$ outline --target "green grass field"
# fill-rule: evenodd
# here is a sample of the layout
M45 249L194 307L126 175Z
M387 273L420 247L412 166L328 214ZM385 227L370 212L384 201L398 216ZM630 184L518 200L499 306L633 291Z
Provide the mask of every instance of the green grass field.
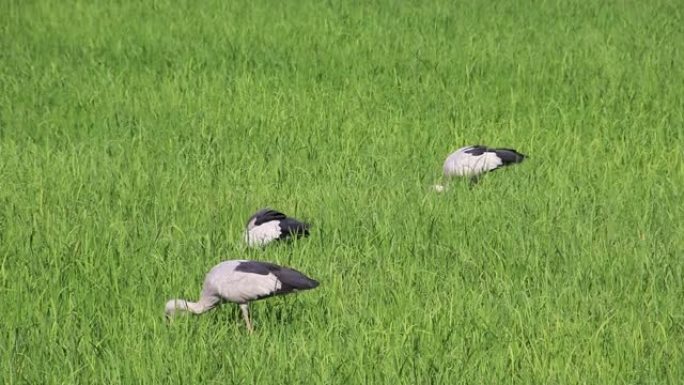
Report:
M634 1L383 1L359 3L332 1L114 1L110 2L3 0L0 7L0 384L672 384L684 382L684 5L676 0ZM226 305L203 316L164 321L164 303L171 297L197 298L207 269L222 260L245 258L288 264L322 282L317 290L253 303L256 334L247 335L237 306ZM530 156L524 164L492 173L474 188L456 181L447 193L435 194L429 187L440 179L442 162L451 150L472 143L514 147ZM248 216L267 205L314 223L311 238L254 251L245 249L241 234Z

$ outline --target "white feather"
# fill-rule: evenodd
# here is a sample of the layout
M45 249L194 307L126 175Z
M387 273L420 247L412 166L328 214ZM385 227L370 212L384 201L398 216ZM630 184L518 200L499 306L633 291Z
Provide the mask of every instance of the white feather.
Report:
M279 290L283 286L278 278L271 273L264 275L247 272L236 271L237 266L244 261L228 261L219 264L212 269L207 275L204 286L203 291L212 292L225 299L238 303L243 303L261 297L269 295Z
M474 155L464 152L472 148L471 146L458 149L447 157L443 168L445 176L471 176L480 174L484 172L493 170L502 165L502 161L494 152L485 152L481 155Z
M270 221L247 229L245 232L245 240L249 247L263 246L279 238L282 232L278 221Z

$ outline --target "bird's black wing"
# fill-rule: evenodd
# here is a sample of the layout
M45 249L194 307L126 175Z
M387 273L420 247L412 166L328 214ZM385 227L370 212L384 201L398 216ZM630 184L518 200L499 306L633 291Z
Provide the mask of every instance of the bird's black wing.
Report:
M264 275L272 274L276 276L281 283L281 288L272 294L283 294L298 290L305 290L312 289L318 286L320 283L293 269L266 262L252 261L243 261L234 269L237 271L255 274Z
M293 269L282 267L271 272L281 281L282 285L278 293L286 293L298 290L307 290L315 288L319 285L319 282L310 278L303 274Z
M521 162L525 159L526 155L518 152L514 149L504 148L493 149L493 151L502 161L503 165L507 165Z
M472 146L468 149L463 152L474 156L479 156L483 154L489 150L489 148L485 146L481 145L476 145Z
M300 221L293 218L287 218L283 220L282 219L279 225L281 229L281 233L280 237L281 239L290 237L307 236L309 235L309 224Z
M275 265L270 263L254 261L242 261L235 267L235 271L261 275L268 275L271 271Z
M283 220L287 218L286 215L278 211L267 208L260 210L253 215L249 218L248 223L255 219L256 219L254 225L257 226L261 225L261 224L275 220Z
M509 148L492 148L482 145L474 145L468 149L463 152L471 155L478 156L482 155L486 152L494 153L502 160L504 164L515 163L520 163L527 156L513 149Z

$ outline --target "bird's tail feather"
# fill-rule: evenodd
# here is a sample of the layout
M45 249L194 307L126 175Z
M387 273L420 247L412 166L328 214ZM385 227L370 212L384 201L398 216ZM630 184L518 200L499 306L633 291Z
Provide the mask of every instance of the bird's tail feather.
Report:
M280 222L281 231L287 235L300 236L308 236L309 234L310 224L299 221L291 218L288 218Z
M281 270L271 272L279 279L282 284L282 291L306 290L313 289L319 286L319 282L295 270L287 268L282 268Z

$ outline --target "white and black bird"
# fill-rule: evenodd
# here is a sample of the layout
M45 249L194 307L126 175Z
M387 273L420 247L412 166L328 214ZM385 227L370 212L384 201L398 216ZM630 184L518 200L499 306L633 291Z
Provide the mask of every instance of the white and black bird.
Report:
M288 217L284 214L278 211L267 208L260 210L250 217L247 223L245 231L245 241L249 247L264 246L272 241L308 236L310 225L297 219Z
M172 299L167 302L165 308L166 317L171 317L180 312L187 312L195 314L201 314L214 308L224 302L238 303L249 332L254 331L249 315L249 303L263 298L316 288L320 283L293 269L271 263L246 260L232 260L222 262L212 268L205 278L200 298L197 302L191 302L184 299Z
M457 149L446 158L443 167L443 172L445 177L470 177L472 181L476 181L478 176L505 166L521 163L527 156L513 149L507 148L493 148L482 145L472 145ZM445 188L440 185L434 185L436 191L441 191Z

